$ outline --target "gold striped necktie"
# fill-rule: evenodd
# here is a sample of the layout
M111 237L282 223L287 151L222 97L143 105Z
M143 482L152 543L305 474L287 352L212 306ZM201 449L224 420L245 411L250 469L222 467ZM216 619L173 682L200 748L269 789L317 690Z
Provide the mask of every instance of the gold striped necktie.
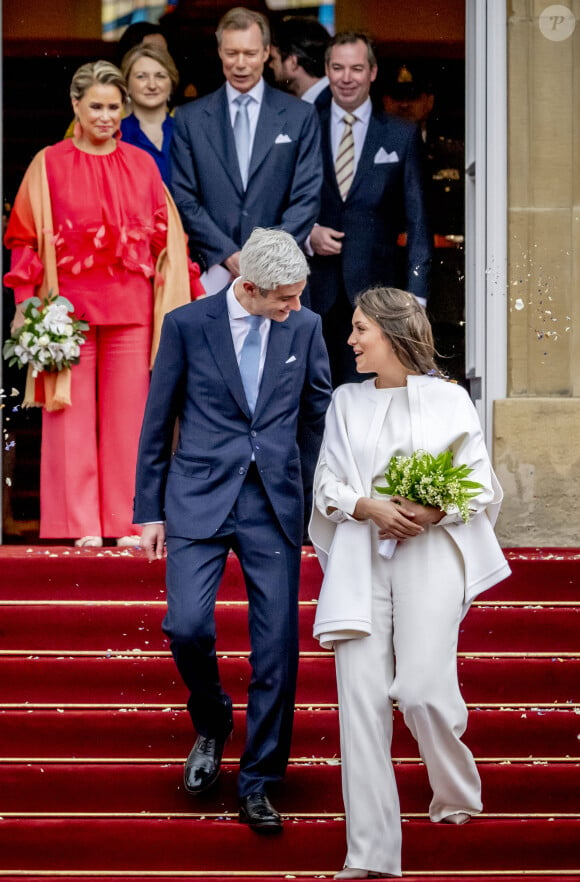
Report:
M343 116L344 128L343 133L340 141L335 162L335 170L339 191L342 199L345 200L351 186L354 175L354 140L352 127L357 118L352 114L348 113Z

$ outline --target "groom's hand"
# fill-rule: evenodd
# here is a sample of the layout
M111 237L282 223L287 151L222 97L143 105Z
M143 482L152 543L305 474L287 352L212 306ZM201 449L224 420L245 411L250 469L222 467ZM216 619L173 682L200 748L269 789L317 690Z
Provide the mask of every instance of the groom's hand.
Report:
M140 545L145 552L150 563L155 560L162 559L164 551L165 537L165 528L163 524L159 523L157 524L147 524L143 526Z

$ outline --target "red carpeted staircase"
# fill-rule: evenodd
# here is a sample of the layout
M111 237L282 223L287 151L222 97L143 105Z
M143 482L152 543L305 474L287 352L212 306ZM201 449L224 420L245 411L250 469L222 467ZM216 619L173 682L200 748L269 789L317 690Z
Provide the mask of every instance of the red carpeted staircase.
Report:
M220 595L217 615L222 674L236 704L236 727L215 792L194 801L182 789L182 765L194 739L183 704L185 696L159 625L164 611L163 563L149 564L135 551L0 546L0 880L92 882L107 880L269 880L329 878L342 866L345 848L333 658L310 637L321 572L309 548L304 551L301 590L301 660L292 758L286 782L271 797L287 818L283 835L263 838L237 822L235 777L244 733L244 703L249 670L245 599L238 563L232 557ZM565 882L580 879L580 552L510 550L512 577L483 596L464 622L460 644L460 678L471 713L466 740L478 760L483 783L484 815L463 827L430 824L426 812L431 792L415 746L397 711L394 751L404 816L404 872L408 880L513 880L527 878Z

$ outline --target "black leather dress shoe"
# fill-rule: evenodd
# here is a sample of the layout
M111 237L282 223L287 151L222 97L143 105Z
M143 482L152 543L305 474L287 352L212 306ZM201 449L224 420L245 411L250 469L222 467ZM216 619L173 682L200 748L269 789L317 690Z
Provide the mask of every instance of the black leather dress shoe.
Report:
M190 795L198 795L209 789L215 782L219 775L223 750L230 733L229 731L226 736L220 739L198 736L194 745L186 761L184 769L184 788Z
M244 797L240 801L239 822L248 824L253 829L261 833L277 833L282 831L282 820L280 815L274 808L269 801L266 795L262 792L257 792Z

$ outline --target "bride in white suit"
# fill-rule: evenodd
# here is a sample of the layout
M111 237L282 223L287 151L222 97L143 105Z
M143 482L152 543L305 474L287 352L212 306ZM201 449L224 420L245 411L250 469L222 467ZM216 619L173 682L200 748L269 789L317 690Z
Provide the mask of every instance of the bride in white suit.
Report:
M347 854L344 867L335 878L348 879L401 874L401 819L391 756L393 701L397 701L406 723L418 743L433 793L428 815L433 822L464 823L482 810L480 779L472 754L461 740L467 724L467 709L460 692L457 673L457 644L460 623L475 596L508 576L510 571L493 530L503 496L490 462L477 414L465 389L444 379L435 366L432 332L425 311L410 293L391 288L373 288L358 297L349 341L359 373L377 373L374 379L337 388L327 414L325 435L314 481L314 508L309 531L324 572L314 631L324 648L334 647L339 701L343 790L347 827ZM482 484L482 490L470 501L471 517L466 525L459 515L376 493L392 455L409 455L420 448L435 455L451 449L455 465L464 464L474 470L469 478ZM382 539L398 540L391 559L380 556L379 545Z

